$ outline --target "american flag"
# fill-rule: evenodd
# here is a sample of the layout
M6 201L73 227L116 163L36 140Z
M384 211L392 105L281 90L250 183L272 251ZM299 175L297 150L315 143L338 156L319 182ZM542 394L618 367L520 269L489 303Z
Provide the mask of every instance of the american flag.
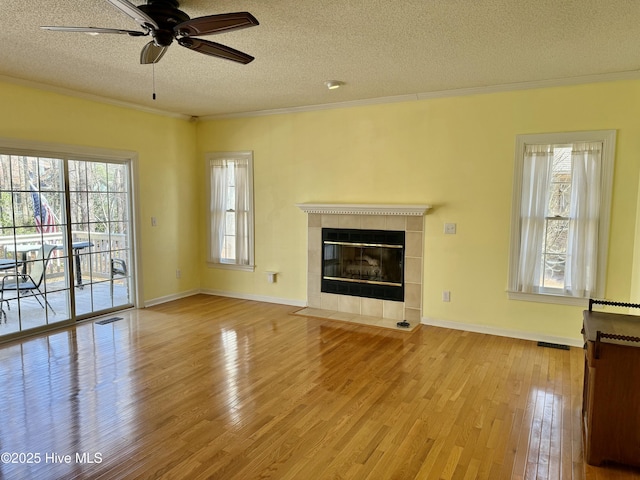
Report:
M34 214L36 225L36 231L39 233L49 233L56 232L57 228L55 224L55 216L44 196L38 192L31 182L30 187L34 208Z

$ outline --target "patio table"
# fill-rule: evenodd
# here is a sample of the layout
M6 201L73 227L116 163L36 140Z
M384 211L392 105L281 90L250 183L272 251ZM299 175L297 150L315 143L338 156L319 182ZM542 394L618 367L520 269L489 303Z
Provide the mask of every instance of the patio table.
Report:
M81 259L80 258L79 252L84 249L95 245L91 242L87 241L83 241L81 242L73 242L72 247L75 259L76 280L76 284L79 288L83 288L82 279ZM62 246L59 247L61 250Z
M22 244L13 246L7 246L8 250L13 251L16 256L16 260L10 259L0 259L0 270L4 270L12 268L17 264L22 264L22 274L26 276L27 254L30 252L36 251L41 248L41 244ZM82 279L82 275L81 262L79 252L84 249L95 245L91 242L87 241L72 242L72 248L75 259L76 284L79 288L83 288ZM63 249L63 245L57 245L55 249L59 250ZM2 260L10 261L12 264L4 263L6 265L4 268ZM17 255L21 254L21 260L17 260Z

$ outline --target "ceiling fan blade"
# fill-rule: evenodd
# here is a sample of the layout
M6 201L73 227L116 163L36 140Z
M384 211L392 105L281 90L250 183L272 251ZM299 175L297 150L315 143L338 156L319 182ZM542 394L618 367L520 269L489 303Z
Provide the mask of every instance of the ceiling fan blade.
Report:
M141 52L140 61L141 64L150 64L157 63L167 51L168 47L164 47L158 46L152 41L144 46Z
M212 34L260 25L256 18L248 12L237 12L235 13L230 13L213 15L200 17L185 21L175 26L174 31L178 34L184 36L191 36Z
M131 36L143 36L148 35L148 32L144 32L128 30L106 28L88 27L79 27L57 26L42 26L39 28L46 30L68 32L78 32L90 34L127 34Z
M247 54L227 46L201 39L188 37L178 38L178 43L182 46L204 54L245 64L247 64L254 60L253 56Z
M127 0L106 0L127 15L132 18L144 28L148 28L159 29L159 27L155 20Z

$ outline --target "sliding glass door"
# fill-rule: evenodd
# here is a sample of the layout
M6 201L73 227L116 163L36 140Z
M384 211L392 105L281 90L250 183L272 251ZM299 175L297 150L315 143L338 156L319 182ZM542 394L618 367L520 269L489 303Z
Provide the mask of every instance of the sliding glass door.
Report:
M131 232L130 209L129 166L125 163L80 160L75 159L68 161L70 208L71 247L75 268L75 313L79 318L116 307L131 305Z
M66 229L63 160L58 158L35 157L23 155L0 155L0 276L1 321L0 332L4 335L32 329L67 320L71 317L68 267L63 242ZM56 245L53 249L42 247L46 245Z
M112 310L131 306L133 297L130 198L130 166L127 161L82 159L59 155L33 155L0 151L0 337L49 327L54 324L69 322Z

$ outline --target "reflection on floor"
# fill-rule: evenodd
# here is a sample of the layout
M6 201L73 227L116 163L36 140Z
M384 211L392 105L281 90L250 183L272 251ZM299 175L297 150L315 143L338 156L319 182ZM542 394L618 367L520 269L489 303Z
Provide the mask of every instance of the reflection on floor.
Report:
M46 297L51 308L43 308L38 301L44 302L42 298L31 296L21 298L19 303L15 298L3 303L2 307L6 314L6 323L0 323L0 337L4 335L66 321L70 319L71 315L68 297L68 291L60 289L60 285L51 284L47 286L48 290ZM129 304L129 290L122 280L114 282L112 299L110 281L86 284L82 287L75 287L76 317L90 313Z
M584 463L582 440L582 410L584 354L578 347L565 350L538 347L535 342L422 325L412 333L291 315L298 307L203 295L197 295L148 308L118 312L123 319L103 326L90 321L0 346L0 440L2 453L42 455L40 462L0 462L0 479L164 479L175 478L232 480L399 479L407 480L458 479L640 480L640 470L612 465L593 467ZM71 457L70 463L46 461L45 454Z

